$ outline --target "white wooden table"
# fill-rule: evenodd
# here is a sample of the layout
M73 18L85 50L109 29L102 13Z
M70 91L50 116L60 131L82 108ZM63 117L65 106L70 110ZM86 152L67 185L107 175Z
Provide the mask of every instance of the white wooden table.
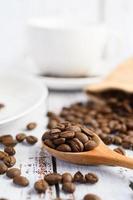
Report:
M64 200L82 200L84 195L88 193L94 193L100 196L104 200L133 200L133 191L129 187L129 181L133 179L133 175L131 170L126 169L119 167L92 166L81 166L67 163L53 158L46 152L41 149L41 140L35 145L30 147L25 144L18 144L16 148L16 157L17 161L16 166L21 168L22 174L27 177L30 181L30 185L25 188L18 187L12 184L12 180L7 178L5 175L0 177L0 198L6 198L10 200L42 200L40 199L53 200L58 195ZM12 124L8 127L4 127L0 129L0 133L10 133L14 135L19 132L23 132L25 127L28 122L35 121L38 123L37 129L27 132L27 134L32 134L38 136L40 139L45 129L46 124L46 120L44 114L45 107L53 111L59 112L62 106L66 106L73 102L83 100L87 98L83 94L79 92L65 93L58 93L54 92L49 95L47 105L43 105L24 119L20 120L16 123ZM58 173L71 172L73 175L78 169L83 173L91 172L95 172L99 177L99 182L94 185L87 185L81 184L76 186L76 191L74 194L70 194L66 195L60 190L59 192L59 186L53 186L49 189L45 195L43 194L39 195L34 191L33 186L35 181L44 176L44 174L55 171L60 172ZM133 156L133 152L127 150L127 154Z

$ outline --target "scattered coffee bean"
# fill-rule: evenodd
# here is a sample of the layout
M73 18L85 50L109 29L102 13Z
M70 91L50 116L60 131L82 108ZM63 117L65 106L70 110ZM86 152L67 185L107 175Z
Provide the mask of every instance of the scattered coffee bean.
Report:
M86 184L87 183L93 184L97 182L98 182L98 178L96 174L92 173L89 173L85 175Z
M63 191L67 193L73 193L74 192L76 188L74 183L70 182L65 182L64 184L63 182L62 189Z
M25 140L26 136L26 134L24 133L20 133L16 135L16 140L19 142L23 142Z
M73 181L76 182L81 183L85 183L85 178L83 174L79 171L75 173L74 176Z
M1 151L0 152L0 160L2 160L7 156L9 155L5 152Z
M12 146L8 146L4 148L4 150L7 154L11 156L15 155L16 151L15 150Z
M15 157L11 156L7 156L5 157L4 157L3 161L7 167L11 167L15 165L16 161Z
M84 200L101 200L101 198L94 194L88 194L84 196Z
M32 130L36 128L37 127L37 123L33 122L29 123L27 126L27 130Z
M6 165L5 164L1 162L0 165L0 175L5 173L8 169Z
M28 186L29 184L29 182L27 178L23 176L16 176L13 178L13 182L17 185L24 187Z
M67 172L63 174L62 175L62 181L63 183L68 182L72 182L73 180L73 178L71 174Z
M16 168L13 168L9 169L6 173L6 175L10 178L14 178L16 176L20 176L21 174L21 173L20 169Z
M122 155L126 155L126 154L123 148L119 147L117 148L115 148L114 151Z
M27 136L26 139L27 143L33 145L38 141L37 137L33 136Z
M39 193L45 193L48 187L48 183L44 180L39 180L35 182L34 186L35 190Z
M62 179L62 176L60 174L56 173L52 173L47 175L44 177L44 180L50 185L54 185L58 183L61 183Z
M1 143L6 146L15 146L16 144L16 142L11 135L5 135L1 136Z

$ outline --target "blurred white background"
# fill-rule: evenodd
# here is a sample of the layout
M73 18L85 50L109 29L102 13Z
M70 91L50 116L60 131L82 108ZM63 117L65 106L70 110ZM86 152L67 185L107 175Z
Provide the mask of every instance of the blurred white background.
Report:
M75 16L80 17L89 22L98 23L105 23L110 26L119 28L124 37L124 50L119 59L123 59L126 57L133 55L133 23L132 25L133 17L133 0L71 0L4 0L0 0L0 71L7 69L20 68L29 72L35 68L34 63L28 58L26 36L26 23L28 19L32 17L49 16Z

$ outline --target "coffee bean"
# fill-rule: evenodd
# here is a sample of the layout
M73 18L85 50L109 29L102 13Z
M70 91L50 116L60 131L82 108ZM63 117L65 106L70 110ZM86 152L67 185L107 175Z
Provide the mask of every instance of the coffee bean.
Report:
M63 144L59 145L56 149L56 150L64 152L71 152L72 149L71 148L68 144Z
M49 147L54 149L56 147L50 139L45 139L43 143Z
M75 173L74 176L73 181L76 182L81 183L85 183L85 178L81 172L79 171Z
M37 123L34 122L30 122L32 123L27 124L27 130L32 130L36 128L37 127Z
M16 168L12 168L10 169L6 172L6 176L8 176L10 178L14 178L16 176L20 176L21 174L21 173L20 169Z
M85 150L88 151L92 150L97 147L98 144L93 140L89 140L89 141L85 143Z
M88 194L84 196L84 200L101 200L101 198L94 194Z
M106 145L109 145L113 143L114 139L114 137L110 135L107 135L103 140Z
M98 182L98 178L96 174L92 173L89 173L85 175L86 184L87 183L93 184L97 182Z
M81 126L81 128L82 132L83 132L88 136L92 137L93 136L93 132L89 129L84 126Z
M56 200L61 200L63 199L56 197L58 198L53 199Z
M0 162L0 175L5 173L8 169L6 165L4 163Z
M61 183L62 179L62 176L60 174L56 173L52 173L47 175L44 177L44 180L50 185L54 185L58 183Z
M122 155L126 155L126 154L123 148L119 147L117 148L115 148L114 151Z
M73 178L71 174L66 172L67 173L62 174L62 181L63 183L68 182L72 182L73 180Z
M9 155L5 152L1 151L0 152L0 160L2 160L7 156Z
M3 135L1 138L1 143L6 146L14 146L15 145L15 141L11 135Z
M84 143L80 142L81 141L76 138L72 138L74 139L68 141L69 145L70 145L73 152L82 152L84 148L83 144Z
M72 138L76 135L75 134L73 131L64 131L66 132L61 132L60 135L61 138L71 139Z
M81 128L78 126L69 126L65 129L68 131L77 132L81 132Z
M122 143L122 141L121 137L117 136L115 136L114 139L114 144L119 145L123 144Z
M15 183L15 184L20 186L25 187L29 185L29 181L26 177L22 176L15 176L13 179L13 183Z
M4 150L7 154L11 156L15 155L16 151L15 150L12 146L7 146L9 147L5 147Z
M54 128L56 129L51 129L50 133L52 134L59 133L62 131L59 129Z
M20 133L16 135L16 140L19 142L23 142L25 140L26 136L26 134L22 133Z
M87 142L88 140L88 139L87 135L81 132L76 132L75 135L75 137L79 139L83 144Z
M4 157L3 161L6 165L7 167L11 167L15 165L16 161L15 157L11 156L8 156Z
M38 140L37 137L30 135L31 136L27 136L26 139L27 143L33 145L36 143L37 143Z
M54 139L53 142L56 146L57 145L64 144L66 140L66 138L57 138L59 139Z
M44 180L42 179L37 181L36 181L34 185L35 190L39 193L45 193L48 187L48 183Z
M67 193L73 193L74 192L76 188L74 183L70 182L65 182L64 184L63 182L62 189L63 191Z

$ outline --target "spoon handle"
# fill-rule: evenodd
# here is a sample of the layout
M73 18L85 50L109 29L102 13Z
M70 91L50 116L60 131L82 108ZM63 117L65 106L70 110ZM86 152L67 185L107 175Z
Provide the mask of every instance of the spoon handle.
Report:
M101 148L99 149L102 156L101 155L101 160L102 164L110 165L119 166L127 168L133 169L133 158L128 157L120 154L112 150L107 147L106 148L104 144L103 146L99 147Z

